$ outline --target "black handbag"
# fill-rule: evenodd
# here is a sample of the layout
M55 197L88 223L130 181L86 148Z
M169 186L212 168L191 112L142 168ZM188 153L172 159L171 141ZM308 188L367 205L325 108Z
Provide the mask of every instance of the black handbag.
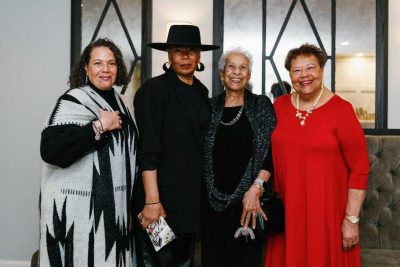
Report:
M284 232L285 226L285 208L283 203L278 193L270 189L269 191L267 188L260 199L260 202L262 209L266 215L268 220L264 220L264 218L259 214L257 214L256 221L256 232L261 235L267 235L267 236L275 234Z

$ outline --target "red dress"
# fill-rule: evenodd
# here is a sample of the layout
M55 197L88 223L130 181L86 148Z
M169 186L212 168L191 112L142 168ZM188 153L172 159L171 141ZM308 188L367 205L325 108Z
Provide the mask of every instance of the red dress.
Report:
M300 126L300 119L295 117L296 109L291 103L289 94L277 99L274 104L277 120L277 124L272 136L275 189L281 194L286 210L286 226L285 233L268 238L267 245L265 267L353 267L360 266L360 249L359 245L347 252L343 251L341 226L345 214L348 188L361 189L366 189L369 170L369 165L365 138L362 129L350 103L335 95L326 103L312 112L307 119L304 126Z

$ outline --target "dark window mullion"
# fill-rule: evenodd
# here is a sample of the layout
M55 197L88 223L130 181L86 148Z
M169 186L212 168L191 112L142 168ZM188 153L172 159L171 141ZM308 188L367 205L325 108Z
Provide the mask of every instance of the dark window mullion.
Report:
M266 90L265 86L265 82L266 62L266 26L267 28L266 19L266 15L267 5L266 1L268 0L263 0L262 3L262 48L262 88L262 94L265 95Z
M219 60L223 52L224 38L224 8L225 0L214 0L213 3L213 43L221 46L220 48L212 51L212 96L219 94L222 90L221 81L219 75L219 65L218 67Z
M137 64L138 60L139 59L135 58L132 63L129 71L129 77L132 77L134 70ZM121 94L124 95L126 90L128 86L129 85L124 85L121 90Z
M319 47L326 52L325 48L319 34L314 22L307 6L304 0L300 0L301 3L303 7L305 13L309 22L313 32L317 40Z
M98 23L96 27L95 31L92 37L91 42L95 40L98 34L102 24L106 15L112 0L108 0L102 13Z
M71 72L73 68L78 62L80 57L81 51L82 35L81 10L81 1L79 0L72 0L71 3L71 47L70 66L70 70Z
M297 0L293 0L293 1L290 7L283 24L281 28L270 55L272 58L274 55L276 50L282 36L290 19L291 16L297 2Z
M278 70L276 66L275 62L273 58L271 58L270 62L273 69L278 80L278 83L280 84L282 91L284 87L283 82L281 78Z
M332 56L331 57L331 91L335 93L335 83L336 59L336 0L332 0L331 9L332 7L331 14L331 52Z
M135 48L130 36L130 35L125 24L125 22L123 18L118 5L115 0L112 0L113 4L120 22L131 49L134 55L135 60L138 56L138 55Z
M142 16L141 47L141 56L137 58L141 61L141 83L143 84L147 79L151 77L152 60L152 56L151 49L146 45L151 42L152 26L152 0L141 0L142 10Z

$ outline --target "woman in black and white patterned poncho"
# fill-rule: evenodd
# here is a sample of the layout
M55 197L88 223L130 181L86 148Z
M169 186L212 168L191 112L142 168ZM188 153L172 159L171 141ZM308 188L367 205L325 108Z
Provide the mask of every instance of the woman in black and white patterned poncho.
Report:
M42 133L41 146L41 155L44 161L41 185L40 266L131 266L129 234L131 194L135 175L136 142L137 132L133 117L113 87L127 84L129 80L121 52L113 42L107 39L99 39L86 47L78 63L70 77L70 86L75 89L69 90L59 98Z

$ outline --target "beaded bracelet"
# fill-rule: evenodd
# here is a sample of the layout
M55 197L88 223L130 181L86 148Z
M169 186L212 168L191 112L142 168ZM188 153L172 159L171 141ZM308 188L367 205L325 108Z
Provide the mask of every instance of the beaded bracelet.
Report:
M105 132L104 131L104 129L101 121L99 118L98 122L99 120L101 128L101 133Z

